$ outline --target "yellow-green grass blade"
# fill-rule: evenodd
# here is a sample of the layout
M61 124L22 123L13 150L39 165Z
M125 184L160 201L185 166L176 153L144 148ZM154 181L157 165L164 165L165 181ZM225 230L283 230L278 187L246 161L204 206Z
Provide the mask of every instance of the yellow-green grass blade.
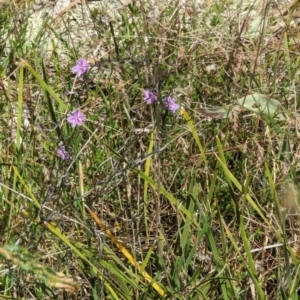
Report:
M243 193L243 187L228 168L224 157L221 144L220 143L219 139L217 139L217 142L219 153L221 153L220 157L216 154L215 154L218 161L224 172L227 179L229 185L231 185L231 181L239 191ZM249 193L248 192L245 196L247 200L268 226L272 227L271 226L269 222L259 207L254 201L251 197Z
M140 267L140 272L143 273L147 266L153 252L153 247L151 246L148 251L145 258L144 259Z
M204 148L195 129L194 124L191 118L185 109L182 106L181 110L181 114L184 118L185 119L192 134L200 151L200 153L205 164L206 167L207 165L207 161Z
M121 242L117 240L115 236L112 234L110 230L108 230L106 226L94 212L86 205L85 206L86 208L89 213L94 220L110 239L124 256L125 256L132 265L140 272L141 270L140 264L136 261L126 248L125 248ZM165 297L167 295L166 294L163 288L156 282L153 279L145 270L141 274L151 285L161 297Z
M267 163L265 163L265 172L269 182L269 184L273 198L274 203L279 219L280 217L281 224L284 228L284 224L285 220L283 218L282 211L281 213L278 197L276 191L275 184L272 177L270 170ZM277 238L281 241L284 246L288 251L290 255L290 256L295 264L298 264L298 260L295 255L293 251L289 245L286 241L286 237L282 237L282 234L285 235L285 232L281 232L283 231L279 229L275 231Z
M66 111L67 110L67 106L59 96L54 92L50 86L45 83L45 82L41 77L30 65L27 61L23 60L22 59L22 64L25 68L29 70L29 71L35 78L42 87L44 89L57 101L62 111Z
M138 173L140 177L141 177L148 182L151 186L159 191L161 195L165 196L172 204L176 206L177 209L191 220L193 220L193 222L196 226L198 229L200 226L195 219L182 203L177 200L173 195L164 189L161 185L161 184L156 183L152 178L148 176L137 168L132 169L137 173ZM185 220L186 219L182 214L182 218Z
M254 263L252 257L252 255L250 251L250 247L248 245L248 240L245 233L243 226L244 225L240 226L242 233L242 238L244 243L246 239L246 252L248 259L251 258L250 261L251 263L250 268L248 262L244 259L244 255L241 252L230 230L227 226L225 222L222 217L222 221L224 228L225 226L226 233L232 244L235 249L239 255L240 259L242 259L244 265L248 271L249 274L254 283L260 300L266 299L263 291L261 288L260 284L257 279Z
M113 261L109 261L101 260L99 264L105 268L105 269L109 271L116 276L116 279L120 288L126 296L126 299L131 300L133 295L130 296L130 291L127 285L126 286L126 281L130 286L131 288L138 289L138 285L132 280L132 276L128 276L128 274L126 274L126 272L122 272L119 268ZM128 271L130 275L132 275L132 271L128 269L127 269L127 273Z
M12 166L14 171L14 172L19 179L22 184L25 188L27 192L30 196L37 208L41 209L41 206L39 202L34 195L31 190L25 182L21 175L20 174L18 170L15 166Z
M180 239L180 244L182 249L185 249L188 243L189 245L190 241L191 229L192 222L193 220L187 216L185 222L182 222L183 229L182 232ZM192 178L190 184L190 190L189 194L193 196L192 197L190 196L187 200L188 210L191 216L195 215L194 214L194 210L195 206L194 199L198 199L199 189L196 185L194 178Z
M143 193L144 207L144 216L146 239L146 243L149 244L148 238L149 239L148 225L147 220L148 220L147 213L148 192L148 190L149 185L148 181L144 181L144 189ZM152 160L152 156L151 155L146 159L145 166L145 172L146 176L149 176L150 172L150 168ZM148 149L148 154L152 153L154 146L154 140L155 132L152 132L150 136L150 141Z
M98 275L100 279L103 279L103 277L99 272L96 266L80 251L73 245L70 241L60 230L54 223L44 222L45 226L55 235L62 241L77 255L83 260L89 264L93 270L94 273ZM115 300L119 299L118 295L116 294L114 290L109 284L106 280L104 280L104 284L108 291Z

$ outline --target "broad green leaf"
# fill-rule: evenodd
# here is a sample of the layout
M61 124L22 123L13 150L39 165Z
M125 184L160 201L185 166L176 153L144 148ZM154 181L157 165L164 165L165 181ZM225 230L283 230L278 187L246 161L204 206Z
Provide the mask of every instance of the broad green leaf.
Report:
M250 22L248 29L246 33L246 36L249 38L254 38L259 36L260 35L263 24L263 17L259 15Z
M263 114L273 118L279 121L287 120L286 119L285 115L281 112L281 106L280 102L274 99L270 98L258 93L254 93L241 98L237 100L238 104L244 108L248 110L258 114Z

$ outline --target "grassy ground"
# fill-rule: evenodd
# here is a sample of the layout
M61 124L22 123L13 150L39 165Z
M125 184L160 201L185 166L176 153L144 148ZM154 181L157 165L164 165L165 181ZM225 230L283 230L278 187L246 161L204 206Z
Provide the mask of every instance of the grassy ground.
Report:
M134 1L116 13L116 20L107 20L104 10L91 9L93 25L105 55L81 57L71 41L60 37L64 50L63 64L58 50L44 61L38 38L30 47L26 40L27 13L17 19L17 12L26 11L25 2L2 4L0 19L0 107L1 111L0 254L0 299L298 299L299 274L298 215L299 152L298 148L299 30L294 17L297 7L264 2L252 6L234 4L229 1L212 1L210 5L190 1L187 7L176 1L168 1L168 5L153 6L146 1ZM72 73L72 68L80 57L89 62L88 71L79 77ZM83 124L73 127L68 118L77 109L86 116ZM162 101L169 96L182 106L173 113L167 110ZM145 90L155 92L159 98L152 104L146 104L144 97ZM63 160L56 151L63 146L70 156ZM44 26L41 36L51 27Z

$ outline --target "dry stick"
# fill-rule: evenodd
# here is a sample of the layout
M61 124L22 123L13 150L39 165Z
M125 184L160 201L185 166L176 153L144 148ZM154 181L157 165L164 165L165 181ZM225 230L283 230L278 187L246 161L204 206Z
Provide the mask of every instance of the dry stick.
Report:
M76 0L72 2L60 12L60 13L53 17L53 21L54 21L60 17L67 11L78 3L81 2L86 2L83 0Z
M157 190L157 196L155 201L156 219L156 242L158 246L159 256L161 258L162 258L161 254L161 245L160 240L159 240L161 236L160 231L161 233L161 218L160 213L161 215L160 194L160 175L161 177L160 160L159 153L154 156L153 162L154 160L155 162L155 168L157 168L157 170L154 175L154 179L157 180L158 185ZM161 109L160 105L156 105L155 118L156 124L155 137L154 135L155 140L155 144L154 144L157 149L160 149L160 133L162 129L162 124ZM160 79L158 74L156 74L158 82L156 84L156 89L158 93L158 102L161 102L161 84ZM156 72L159 72L159 68L158 66Z
M69 10L74 6L80 2L83 4L84 2L85 4L85 0L76 0L72 2L60 12L56 15L53 16L51 22L47 25L50 26L55 21L59 18L62 17L63 14ZM54 26L58 27L60 23L61 25L62 20L61 20Z
M275 16L282 15L282 16L286 15L289 11L289 10L293 9L300 0L295 0L293 1L281 12L275 14Z

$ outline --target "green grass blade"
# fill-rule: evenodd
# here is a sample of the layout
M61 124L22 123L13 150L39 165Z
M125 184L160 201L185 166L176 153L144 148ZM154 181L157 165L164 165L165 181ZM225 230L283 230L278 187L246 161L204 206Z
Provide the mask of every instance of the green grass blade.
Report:
M27 61L23 60L22 61L22 65L29 70L29 71L35 78L44 90L48 90L47 91L58 103L60 107L61 111L65 112L67 110L67 106L56 94L49 85L46 84L44 80L40 77L30 65Z

